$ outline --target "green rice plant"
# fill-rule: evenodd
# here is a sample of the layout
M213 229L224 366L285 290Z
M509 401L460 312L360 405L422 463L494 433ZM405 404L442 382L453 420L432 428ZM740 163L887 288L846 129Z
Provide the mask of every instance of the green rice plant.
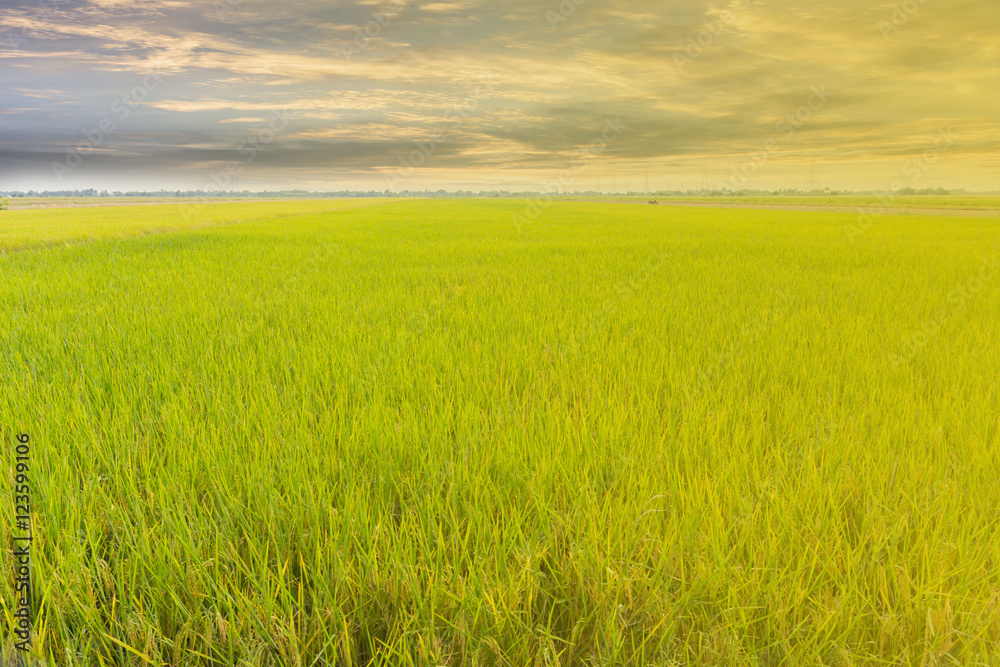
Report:
M523 201L418 200L349 208L280 201L269 208L221 207L186 227L161 208L64 209L3 225L0 292L0 466L12 470L13 430L32 434L36 657L54 665L991 665L1000 659L1000 330L1000 280L986 268L1000 255L996 218L886 215L853 245L842 231L855 214L555 202L520 232L510 223ZM1 551L0 626L9 627L14 606L10 549ZM13 497L3 495L0 540L11 545Z
M385 200L371 199L328 199L322 200L241 202L237 203L190 203L123 206L90 206L78 208L50 208L9 211L0 230L0 252L57 244L62 245L138 235L237 223L380 204ZM198 216L185 215L190 210L196 211Z

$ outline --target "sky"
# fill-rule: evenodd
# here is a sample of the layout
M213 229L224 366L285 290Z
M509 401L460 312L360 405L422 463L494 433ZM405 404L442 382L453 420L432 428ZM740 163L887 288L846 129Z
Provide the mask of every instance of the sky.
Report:
M35 0L31 2L0 2L0 191L98 188L123 191L152 189L605 190L833 188L888 191L893 185L1000 190L1000 7L995 0L909 0L897 2L850 0L489 0Z

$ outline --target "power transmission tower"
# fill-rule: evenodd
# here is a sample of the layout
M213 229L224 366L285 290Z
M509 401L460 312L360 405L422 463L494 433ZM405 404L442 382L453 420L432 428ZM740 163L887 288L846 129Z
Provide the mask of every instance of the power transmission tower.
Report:
M809 193L822 191L819 175L819 171L817 166L814 162L810 167L803 188L805 192Z

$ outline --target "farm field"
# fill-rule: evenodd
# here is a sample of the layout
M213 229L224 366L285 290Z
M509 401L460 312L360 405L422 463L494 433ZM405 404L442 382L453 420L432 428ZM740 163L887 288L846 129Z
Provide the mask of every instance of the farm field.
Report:
M20 196L9 199L10 210L26 210L42 208L49 208L113 206L161 204L177 204L181 202L194 202L197 198L189 197L156 197L124 196L118 197L110 196L106 197L82 196L52 196L36 197ZM236 201L232 199L224 199L220 197L218 200L232 203Z
M850 194L846 195L793 195L771 196L631 196L613 197L619 201L644 202L654 198L663 204L694 204L727 207L752 206L783 208L787 207L846 208L862 209L884 207L888 209L921 209L947 211L1000 211L1000 196L980 195L910 195L884 196ZM590 200L608 200L608 197L594 197Z
M250 202L283 202L286 206L290 201L299 203L318 200L350 202L355 200L350 198L335 199L330 197L309 199L303 198L285 198L273 196L229 197L213 195L204 197L186 196L75 196L13 197L8 200L10 210L24 210L78 207L105 207L167 204L175 206L184 205L196 205L200 207L217 203L242 204ZM373 201L365 197L360 197L356 200L365 201Z
M174 203L111 207L103 206L84 206L71 210L67 208L48 208L6 212L0 226L0 253L49 244L66 244L228 224L358 207L378 204L384 201L376 199L329 199L323 200L223 203L186 200Z
M0 461L14 485L13 433L32 435L36 657L57 665L854 665L1000 665L1000 217L880 216L859 232L857 213L555 203L526 218L524 200L361 200L212 204L185 218L177 205L7 211L0 214L0 421L6 431ZM8 623L15 608L12 551L3 550L2 612ZM12 545L12 522L0 520L0 540Z

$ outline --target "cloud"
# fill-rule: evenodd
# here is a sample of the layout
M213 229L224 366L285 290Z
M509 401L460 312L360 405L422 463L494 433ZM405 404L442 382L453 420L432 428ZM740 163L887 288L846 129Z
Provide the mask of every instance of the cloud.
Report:
M845 187L880 178L875 162L888 165L921 151L938 128L952 126L965 138L949 152L947 170L965 170L970 180L986 179L983 163L995 171L995 123L988 112L1000 102L994 79L1000 48L995 39L997 10L986 0L926 3L888 36L879 24L892 18L893 4L852 0L836 3L790 0L763 2L680 0L662 8L627 0L584 3L570 13L558 2L465 0L395 3L385 0L315 2L299 0L268 6L232 1L221 16L209 3L141 0L64 0L45 11L29 7L10 8L0 22L17 46L0 50L5 69L5 103L0 125L25 161L76 141L150 70L163 73L163 84L139 103L115 131L98 163L107 169L139 160L151 179L178 177L185 165L199 170L242 140L239 132L280 108L293 113L295 124L258 164L274 171L259 178L285 179L299 162L329 174L379 174L397 165L398 154L439 131L463 108L462 123L422 169L425 174L480 170L481 180L511 181L563 169L575 151L591 142L608 117L622 117L630 127L595 163L594 171L726 169L777 133L776 124L803 104L813 86L827 86L834 96L789 139L784 139L773 163L844 165ZM567 13L554 29L545 13L551 11ZM690 61L678 68L678 55Z

